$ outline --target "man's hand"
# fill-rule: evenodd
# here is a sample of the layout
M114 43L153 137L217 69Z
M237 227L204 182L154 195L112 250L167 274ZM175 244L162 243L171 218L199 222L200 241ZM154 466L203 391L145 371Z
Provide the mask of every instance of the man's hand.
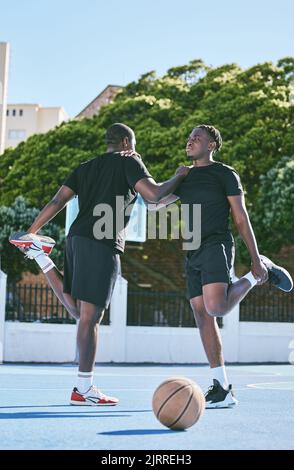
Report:
M268 279L268 273L267 269L261 260L256 260L252 262L251 272L258 282L258 285L264 284Z
M187 176L191 168L187 166L181 166L176 170L175 175L179 175L183 177L183 178Z
M135 156L141 160L142 160L142 159L141 155L137 152L133 150L127 150L125 151L120 151L119 153L123 156L129 157L131 156Z

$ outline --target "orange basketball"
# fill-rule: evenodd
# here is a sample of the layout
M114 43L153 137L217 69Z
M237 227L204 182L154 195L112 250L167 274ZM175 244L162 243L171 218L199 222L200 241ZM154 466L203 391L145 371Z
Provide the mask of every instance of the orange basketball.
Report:
M176 430L180 430L187 429L197 422L204 412L205 406L205 400L203 392L197 384L188 378L182 377L171 377L160 384L154 392L152 402L153 411L156 417L162 424L171 429Z

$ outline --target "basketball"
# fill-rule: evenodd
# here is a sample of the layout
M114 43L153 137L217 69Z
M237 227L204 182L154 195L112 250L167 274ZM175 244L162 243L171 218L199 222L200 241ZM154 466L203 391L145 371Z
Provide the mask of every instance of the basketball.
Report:
M197 384L188 378L182 377L171 377L160 384L155 391L153 395L152 404L153 411L157 419L165 426L173 430L183 430L188 428L195 424L203 414L205 407L205 400L203 392Z

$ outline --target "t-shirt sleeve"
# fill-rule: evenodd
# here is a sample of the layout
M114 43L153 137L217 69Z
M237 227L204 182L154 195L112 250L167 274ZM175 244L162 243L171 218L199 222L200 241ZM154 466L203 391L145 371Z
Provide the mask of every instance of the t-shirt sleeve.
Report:
M224 172L224 174L223 178L226 195L229 196L239 195L243 194L243 190L239 174L233 169L229 168Z
M80 167L77 167L71 172L63 182L62 184L69 187L71 189L76 193L74 194L78 194L78 168Z
M144 164L139 158L134 156L135 157L125 157L125 172L128 183L131 188L135 188L134 187L139 180L145 178L152 178L151 174L149 172Z

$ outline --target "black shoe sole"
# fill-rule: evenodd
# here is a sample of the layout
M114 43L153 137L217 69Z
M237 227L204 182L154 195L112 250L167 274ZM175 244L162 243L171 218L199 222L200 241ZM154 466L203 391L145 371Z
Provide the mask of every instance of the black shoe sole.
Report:
M285 268L273 266L272 271L281 278L279 285L272 284L276 287L285 292L290 292L293 288L293 283L292 278L290 274ZM283 276L280 275L283 274Z
M270 262L272 266L268 269L269 273L271 270L276 276L280 278L280 280L279 284L275 284L274 282L269 281L272 285L281 290L285 292L290 292L293 288L293 282L292 278L290 274L286 269L275 264L268 258L262 254L261 259L267 268L267 266L266 261Z

